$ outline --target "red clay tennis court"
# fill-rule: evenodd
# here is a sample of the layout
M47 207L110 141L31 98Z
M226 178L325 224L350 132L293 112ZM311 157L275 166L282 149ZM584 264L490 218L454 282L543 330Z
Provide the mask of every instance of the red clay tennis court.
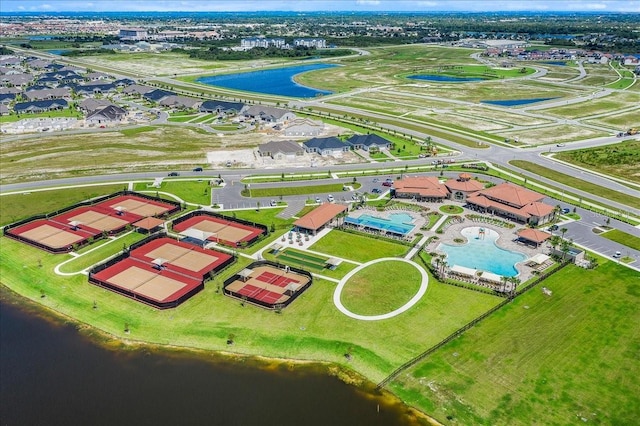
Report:
M283 265L278 265L268 262L256 262L240 272L225 282L225 294L238 298L245 299L249 302L264 307L273 309L279 305L286 306L307 288L311 283L311 275L302 271L292 269Z
M175 307L204 288L204 281L207 276L221 269L233 261L233 257L228 254L202 248L166 237L153 239L129 252L128 256L108 266L90 274L89 281L159 308Z
M204 214L193 216L181 221L176 221L173 226L173 230L184 235L202 240L212 241L235 247L239 246L243 243L250 243L256 239L265 232L265 230L228 219Z
M89 239L100 237L103 233L112 234L117 234L125 230L126 226L136 222L148 216L165 214L176 209L175 205L134 195L119 195L92 205L83 205L45 219L36 219L6 230L6 235L51 252L67 252L72 250L74 245L81 245L87 243Z

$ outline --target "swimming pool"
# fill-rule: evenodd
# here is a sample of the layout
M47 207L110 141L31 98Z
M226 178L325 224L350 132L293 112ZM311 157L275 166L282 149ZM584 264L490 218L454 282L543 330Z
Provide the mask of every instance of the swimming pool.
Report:
M345 218L345 222L355 225L377 230L390 232L404 236L413 230L415 226L412 221L416 220L410 215L406 213L394 213L389 215L388 219L367 214L363 214L358 217L354 217L350 216Z
M447 254L446 262L451 265L457 265L488 272L503 276L509 277L519 275L514 265L525 260L526 256L522 253L506 250L499 247L495 243L498 238L498 233L490 229L477 227L468 227L461 231L462 235L467 238L468 243L461 246L454 246L441 243L436 249Z

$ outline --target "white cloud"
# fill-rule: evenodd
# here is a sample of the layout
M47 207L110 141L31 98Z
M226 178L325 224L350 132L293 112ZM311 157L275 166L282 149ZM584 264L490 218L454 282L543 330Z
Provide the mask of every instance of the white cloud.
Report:
M377 0L358 0L355 2L359 5L379 5L381 1Z

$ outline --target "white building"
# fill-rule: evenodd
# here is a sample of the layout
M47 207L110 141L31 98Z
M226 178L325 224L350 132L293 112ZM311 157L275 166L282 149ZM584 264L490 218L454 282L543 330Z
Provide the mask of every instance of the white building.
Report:
M294 46L302 46L306 47L319 49L328 47L326 45L326 41L325 39L313 38L300 38L298 39L294 39Z
M119 30L119 38L122 40L130 40L135 41L144 40L148 38L147 30L142 28L124 28Z
M241 48L250 49L256 47L269 48L267 47L273 46L279 48L284 48L287 46L284 39L278 38L252 37L241 39Z

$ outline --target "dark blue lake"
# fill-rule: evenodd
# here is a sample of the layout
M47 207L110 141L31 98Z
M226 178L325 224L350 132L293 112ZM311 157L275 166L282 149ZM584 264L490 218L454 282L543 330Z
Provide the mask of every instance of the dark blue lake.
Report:
M481 103L508 107L513 106L517 106L540 102L554 99L558 99L555 97L551 97L549 98L536 98L524 99L502 100L482 100Z
M542 63L546 64L560 66L565 66L567 65L566 61L545 61Z
M196 80L199 82L210 85L239 90L291 97L306 98L314 97L318 95L326 95L334 92L316 89L301 85L294 81L292 77L305 72L335 67L338 65L332 64L309 64L289 67L241 73L202 77Z
M51 54L57 55L61 55L69 51L68 49L53 49L45 51Z
M475 77L457 77L442 75L436 75L427 74L423 75L413 75L406 77L410 79L433 81L440 82L452 82L457 83L468 82L483 81L483 78Z

